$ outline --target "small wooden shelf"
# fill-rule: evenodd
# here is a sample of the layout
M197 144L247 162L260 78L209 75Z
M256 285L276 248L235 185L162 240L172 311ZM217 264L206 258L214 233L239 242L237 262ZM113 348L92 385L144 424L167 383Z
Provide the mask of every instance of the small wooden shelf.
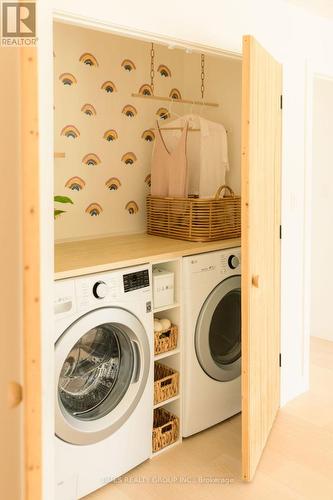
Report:
M173 397L156 404L153 408L156 409L165 405L172 402L177 400L180 399L180 394L177 394L177 395Z
M158 307L160 308L155 308L153 312L156 313L162 312L165 311L179 307L181 305L177 302L174 303L166 306Z
M178 348L158 354L154 356L154 360L157 361L166 358L170 356L176 355L180 353L180 349Z

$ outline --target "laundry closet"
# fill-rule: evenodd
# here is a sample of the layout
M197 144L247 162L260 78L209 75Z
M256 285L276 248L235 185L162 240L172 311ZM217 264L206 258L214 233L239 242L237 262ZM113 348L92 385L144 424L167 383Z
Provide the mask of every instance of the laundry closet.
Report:
M279 405L279 227L280 223L279 174L281 127L280 106L281 68L252 37L245 37L243 56L215 50L162 43L56 22L54 28L54 185L56 353L56 462L64 462L58 477L58 498L82 496L125 473L141 462L181 445L183 439L243 411L235 418L236 426L242 417L242 447L239 451L243 479L252 479ZM160 216L150 212L159 181L155 181L152 165L158 141L166 154L171 154L185 137L188 163L196 164L196 174L189 168L189 196L194 199L238 200L243 205L239 230L225 237L201 237L186 238L182 229L170 230L170 222L164 223L165 204ZM120 436L110 443L110 472L99 478L98 459L92 459L91 473L95 480L78 477L79 471L69 471L71 458L87 455L107 457L107 449L102 443L114 435ZM227 396L230 413L221 411L220 392L212 393L212 408L204 397L211 391L188 368L190 352L197 357L205 375L218 384L235 382ZM214 314L223 295L231 304L228 314L218 312L229 327L230 348L220 353L217 344L218 319ZM127 421L136 426L137 444L133 445L133 461L129 460L132 431L126 429ZM105 311L109 306L115 310L115 331L108 329ZM203 162L202 139L213 131L217 139L211 142ZM122 412L105 432L102 423L111 412ZM121 331L122 321L127 321L125 330L148 331L148 344L143 332L125 337ZM200 325L205 333L205 340L186 337ZM106 368L110 374L111 385L95 382ZM82 332L78 326L90 316L91 303L99 328L89 318ZM109 409L104 405L113 389L117 399ZM175 218L184 226L180 207ZM111 362L107 365L104 349L109 349ZM205 298L215 294L213 307ZM220 182L204 183L215 175ZM88 404L84 400L84 393L89 385ZM142 367L143 362L150 366L150 375ZM169 204L174 192L164 194ZM215 354L207 354L204 341ZM89 380L88 372L96 375L94 381ZM111 457L118 446L117 460ZM173 189L180 187L173 178ZM124 355L129 348L132 358Z

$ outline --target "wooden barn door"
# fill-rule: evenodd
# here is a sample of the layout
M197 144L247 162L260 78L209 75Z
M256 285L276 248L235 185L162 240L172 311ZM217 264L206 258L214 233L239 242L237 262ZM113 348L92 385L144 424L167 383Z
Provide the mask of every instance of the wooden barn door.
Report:
M254 475L279 408L280 394L280 368L279 364L280 342L280 203L282 70L281 65L249 35L243 38L242 117L242 461L243 480L251 480Z

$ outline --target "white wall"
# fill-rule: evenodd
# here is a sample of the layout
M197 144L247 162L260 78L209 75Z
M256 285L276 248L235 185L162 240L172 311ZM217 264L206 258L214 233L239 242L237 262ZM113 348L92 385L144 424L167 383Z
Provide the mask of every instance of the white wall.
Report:
M311 268L312 272L311 301L311 335L333 341L333 326L331 313L333 292L333 268L331 264L333 252L332 211L333 189L333 166L332 151L333 129L333 80L318 77L314 79L313 98L313 131L312 194L312 247Z

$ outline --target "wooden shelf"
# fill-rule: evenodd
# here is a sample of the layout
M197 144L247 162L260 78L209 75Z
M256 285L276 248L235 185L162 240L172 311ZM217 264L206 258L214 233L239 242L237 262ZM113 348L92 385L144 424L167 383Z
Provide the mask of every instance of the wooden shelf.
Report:
M165 352L159 354L154 356L154 361L156 361L172 356L180 353L180 349L178 348Z
M179 399L180 399L180 394L179 394L175 396L166 400L156 404L153 408L156 409L170 403Z
M172 304L171 304L167 306L163 306L158 308L155 308L153 312L156 313L157 313L165 311L179 307L181 305L177 302Z
M107 271L124 267L166 261L171 261L179 257L236 247L240 246L240 239L233 239L204 243L197 243L149 235L141 233L129 235L113 236L102 238L60 243L55 245L55 279L60 279Z

